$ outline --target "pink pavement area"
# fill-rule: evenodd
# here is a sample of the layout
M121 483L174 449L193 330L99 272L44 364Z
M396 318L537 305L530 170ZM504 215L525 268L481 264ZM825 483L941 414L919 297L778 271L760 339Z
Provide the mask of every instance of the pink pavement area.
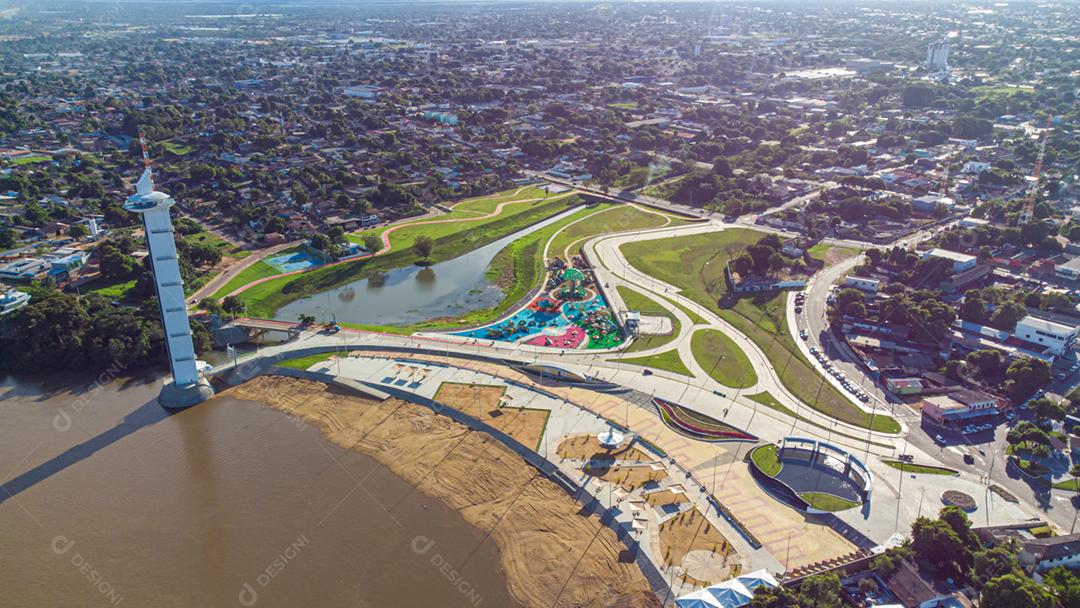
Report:
M585 330L576 325L571 325L565 333L557 336L548 336L542 335L529 339L526 343L530 345L541 346L547 346L555 348L577 348L584 341L587 336ZM550 345L547 341L550 340Z

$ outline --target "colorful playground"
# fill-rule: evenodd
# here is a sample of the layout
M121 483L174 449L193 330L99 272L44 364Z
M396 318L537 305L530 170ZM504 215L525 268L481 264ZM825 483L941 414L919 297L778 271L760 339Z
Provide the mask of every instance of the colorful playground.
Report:
M578 257L574 261L583 268L568 267L561 259L556 258L549 267L549 276L544 290L526 306L513 315L499 322L453 335L565 349L610 349L622 344L624 337L609 308L606 300L595 287L592 274Z

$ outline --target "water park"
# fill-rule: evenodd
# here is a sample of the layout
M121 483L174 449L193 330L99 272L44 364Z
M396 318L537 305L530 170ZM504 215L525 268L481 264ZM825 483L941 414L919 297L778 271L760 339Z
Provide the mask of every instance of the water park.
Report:
M625 337L609 308L606 300L596 287L594 276L583 258L575 257L572 265L568 265L560 258L554 258L548 265L548 277L544 288L529 304L504 320L481 327L452 334L457 336L519 343L565 349L607 349L616 347L624 342Z

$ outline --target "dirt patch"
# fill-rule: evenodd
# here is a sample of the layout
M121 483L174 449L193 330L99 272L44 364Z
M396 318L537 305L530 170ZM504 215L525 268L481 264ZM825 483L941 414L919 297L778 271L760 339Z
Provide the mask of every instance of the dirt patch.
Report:
M659 534L663 559L667 565L677 564L681 565L687 554L693 551L704 551L727 558L733 551L731 546L721 533L712 526L697 509L681 513L660 525ZM729 566L735 566L738 560L732 559Z
M656 460L646 453L630 445L625 445L614 450L603 447L595 435L577 435L564 438L555 451L560 457L577 460L587 460L582 469L585 474L616 484L627 491L632 491L642 486L660 481L667 477L667 471L661 467L655 468L649 465Z
M626 598L625 607L648 606L649 586L635 564L620 559L625 549L611 530L599 523L597 516L581 517L578 504L560 488L523 463L518 456L486 434L474 432L426 408L394 399L379 402L337 392L321 383L291 378L261 376L224 392L233 398L264 403L318 426L333 443L373 456L416 488L458 510L467 522L491 534L499 549L511 593L526 606L553 606L578 606L604 607L615 597Z
M535 449L539 446L550 412L544 410L515 407L504 401L506 390L505 386L453 383L443 382L435 396L437 401L473 416L509 435L526 446Z
M663 507L669 505L680 504L688 501L685 494L679 493L677 494L669 490L662 490L664 491L654 492L644 495L644 499L650 506L657 507Z

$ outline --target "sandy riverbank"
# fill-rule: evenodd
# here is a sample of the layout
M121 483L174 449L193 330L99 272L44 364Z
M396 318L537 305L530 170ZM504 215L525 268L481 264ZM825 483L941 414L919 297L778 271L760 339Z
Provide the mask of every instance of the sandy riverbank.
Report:
M637 566L624 557L624 547L609 528L602 526L596 517L578 516L579 505L560 488L544 478L511 451L485 434L474 432L423 407L392 399L381 402L335 392L322 383L279 377L259 377L224 393L234 398L263 403L314 424L334 443L373 456L417 489L457 510L467 522L489 533L497 545L512 595L527 606L578 606L636 608L659 606Z

